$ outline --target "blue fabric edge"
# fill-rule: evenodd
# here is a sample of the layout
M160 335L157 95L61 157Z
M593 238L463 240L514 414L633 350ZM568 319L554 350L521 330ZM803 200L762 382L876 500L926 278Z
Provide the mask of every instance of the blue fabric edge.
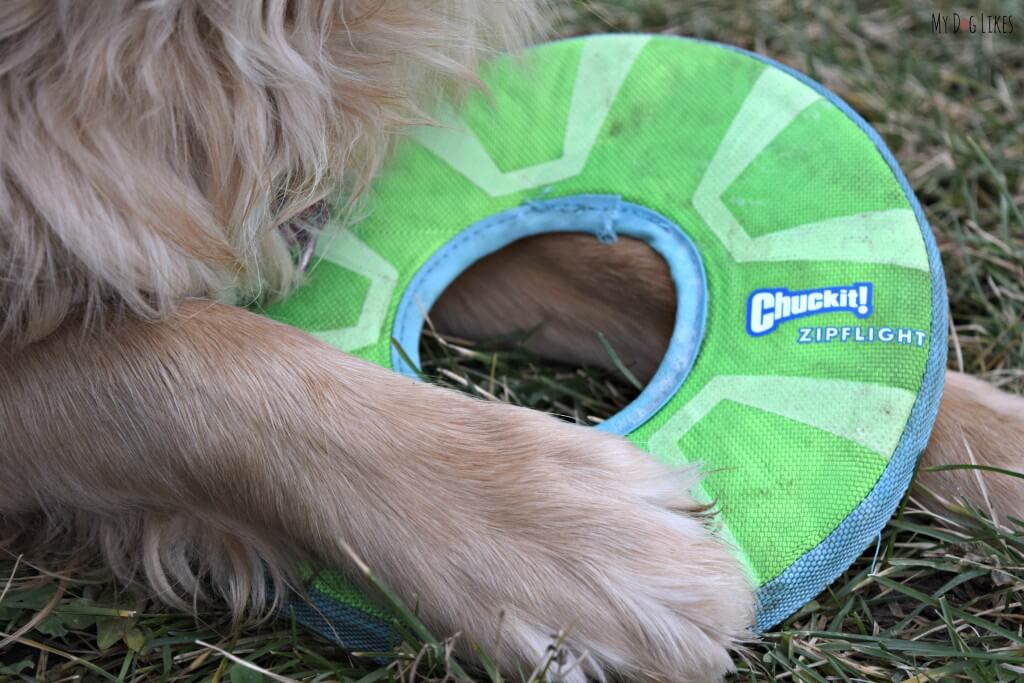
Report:
M397 642L397 634L389 624L361 610L329 597L314 586L309 586L304 597L292 593L281 610L282 614L292 616L305 627L330 641L337 643L350 650L364 652L382 653L390 650Z
M403 293L394 317L393 336L415 366L419 366L419 342L424 324L424 315L453 281L475 262L525 237L547 233L568 232L610 236L609 232L643 240L666 260L676 289L677 311L669 347L655 374L635 400L595 428L624 436L649 420L679 390L693 366L703 338L707 314L707 288L704 268L696 247L680 227L659 213L612 195L574 195L541 201L531 201L482 219L464 229L439 248L418 270ZM402 357L397 347L392 344L391 359L393 369L414 378L418 375Z

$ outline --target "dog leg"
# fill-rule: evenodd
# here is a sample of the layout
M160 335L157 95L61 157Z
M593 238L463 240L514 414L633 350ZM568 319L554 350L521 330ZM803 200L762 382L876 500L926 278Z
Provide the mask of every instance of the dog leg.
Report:
M69 328L25 349L0 351L0 424L4 429L0 461L0 522L9 527L48 519L78 529L107 550L107 560L129 580L140 577L165 600L183 605L210 583L239 611L263 606L265 571L283 582L288 567L304 557L359 577L349 547L443 636L459 631L486 648L495 642L499 622L506 669L532 668L560 628L569 628L567 647L576 658L590 653L567 681L608 670L636 680L713 681L731 666L728 651L752 619L751 593L738 564L695 515L697 507L687 495L692 472L669 472L620 438L568 424L538 412L482 401L409 379L329 348L305 334L239 309L195 301L183 305L180 316L163 322L110 321L101 332ZM194 576L195 564L208 564L208 582Z
M610 358L595 334L602 330L625 363L642 379L654 373L668 343L674 315L675 295L665 262L641 242L625 238L610 246L601 244L589 235L565 233L526 238L474 265L447 290L430 313L439 330L468 338L497 336L543 324L527 344L531 350L555 360L612 367ZM930 471L932 467L953 464L977 464L1024 472L1024 398L1004 393L982 381L960 373L948 372L944 396L931 440L923 458L918 481L948 501L963 496L972 505L1001 519L1008 515L1024 518L1024 480L1007 475L969 470Z
M475 340L540 327L526 342L527 348L549 359L611 368L611 359L597 334L604 334L619 357L641 381L653 375L664 354L674 324L675 292L666 263L642 241L622 237L614 245L604 245L588 234L558 233L523 239L473 265L448 288L429 314L440 331Z
M920 467L917 482L925 491L924 501L933 505L963 499L976 508L1005 523L1007 515L1024 520L1024 479L1006 474L970 469L935 471L931 468L952 465L977 465L995 467L1016 472L1024 478L1024 398L1003 392L982 380L958 372L948 371L938 417Z

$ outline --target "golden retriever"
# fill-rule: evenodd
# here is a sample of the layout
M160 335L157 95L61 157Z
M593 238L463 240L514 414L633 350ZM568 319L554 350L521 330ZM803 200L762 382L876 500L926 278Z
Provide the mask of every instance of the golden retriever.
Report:
M620 439L517 407L484 402L411 380L335 350L237 305L286 294L298 276L281 226L328 195L357 197L381 164L393 139L437 98L473 84L477 55L528 41L543 24L535 0L5 0L0 6L0 516L10 549L99 554L122 581L143 585L168 604L190 608L194 600L224 600L240 618L273 609L300 558L351 570L354 551L405 599L416 602L431 629L491 643L501 620L504 668L534 664L559 628L572 625L567 644L589 675L677 681L712 681L730 667L729 648L745 636L752 614L752 594L737 564L707 529L687 491L693 472L670 473ZM533 346L546 357L599 363L604 356L590 331L599 325L641 372L651 373L664 347L675 305L664 264L648 248L625 239L611 250L588 238L563 235L527 240L477 265L446 294L433 313L440 326L464 336L499 333L548 321ZM1024 401L952 372L926 463L975 462L1020 468L1024 429ZM1021 513L1021 481L988 473L949 471L922 475L932 489L993 506L997 514Z

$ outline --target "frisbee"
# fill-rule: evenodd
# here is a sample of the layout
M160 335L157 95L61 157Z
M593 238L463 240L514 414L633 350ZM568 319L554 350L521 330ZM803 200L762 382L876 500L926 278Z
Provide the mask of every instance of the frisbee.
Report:
M625 34L591 36L539 45L520 58L497 58L481 70L488 92L472 95L459 112L441 113L438 126L418 128L401 144L368 196L366 218L352 226L336 226L320 239L308 283L287 300L263 312L353 354L414 378L425 314L449 284L476 261L524 237L551 232L584 232L608 244L625 235L645 241L666 260L677 291L676 320L666 355L650 382L630 405L595 428L623 435L650 456L673 466L699 462L706 474L694 495L718 510L721 534L756 585L757 629L768 629L801 607L827 586L876 540L909 484L937 413L945 366L947 318L944 279L934 239L906 179L878 134L844 102L808 77L766 58L721 44L663 36ZM394 637L391 612L360 594L339 572L313 578L307 603L295 600L290 607L301 622L354 650L385 651Z

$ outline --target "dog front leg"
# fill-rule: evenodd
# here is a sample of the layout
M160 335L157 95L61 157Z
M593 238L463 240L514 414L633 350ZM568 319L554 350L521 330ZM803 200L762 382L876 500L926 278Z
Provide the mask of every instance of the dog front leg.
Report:
M670 473L623 440L527 410L483 401L414 381L324 346L309 336L239 309L192 301L171 321L118 320L93 333L71 327L26 349L4 351L0 359L0 471L0 520L10 526L48 519L101 543L112 566L128 579L140 578L164 599L183 606L210 584L240 612L264 606L264 571L281 578L301 557L357 575L349 547L444 637L460 630L478 644L494 643L501 623L504 665L532 668L559 629L569 628L568 650L591 655L569 680L583 681L583 671L615 670L630 678L712 681L730 666L728 648L751 622L751 593L737 563L692 514L697 508L687 494L693 473ZM206 581L193 574L196 564L211 565Z
M923 458L917 480L924 489L925 501L933 505L963 500L999 521L1008 524L1008 515L1024 520L1024 398L1001 391L981 379L957 372L948 370L942 401L930 441ZM978 465L1016 472L1017 476L973 467ZM969 467L965 469L940 469L949 465Z
M471 339L503 336L518 331L536 329L526 341L527 348L551 360L612 368L611 359L598 334L602 334L630 370L644 382L654 374L665 352L674 322L676 294L667 263L642 241L622 236L612 246L599 243L592 235L577 233L556 233L522 239L476 263L451 284L429 313L440 332Z

